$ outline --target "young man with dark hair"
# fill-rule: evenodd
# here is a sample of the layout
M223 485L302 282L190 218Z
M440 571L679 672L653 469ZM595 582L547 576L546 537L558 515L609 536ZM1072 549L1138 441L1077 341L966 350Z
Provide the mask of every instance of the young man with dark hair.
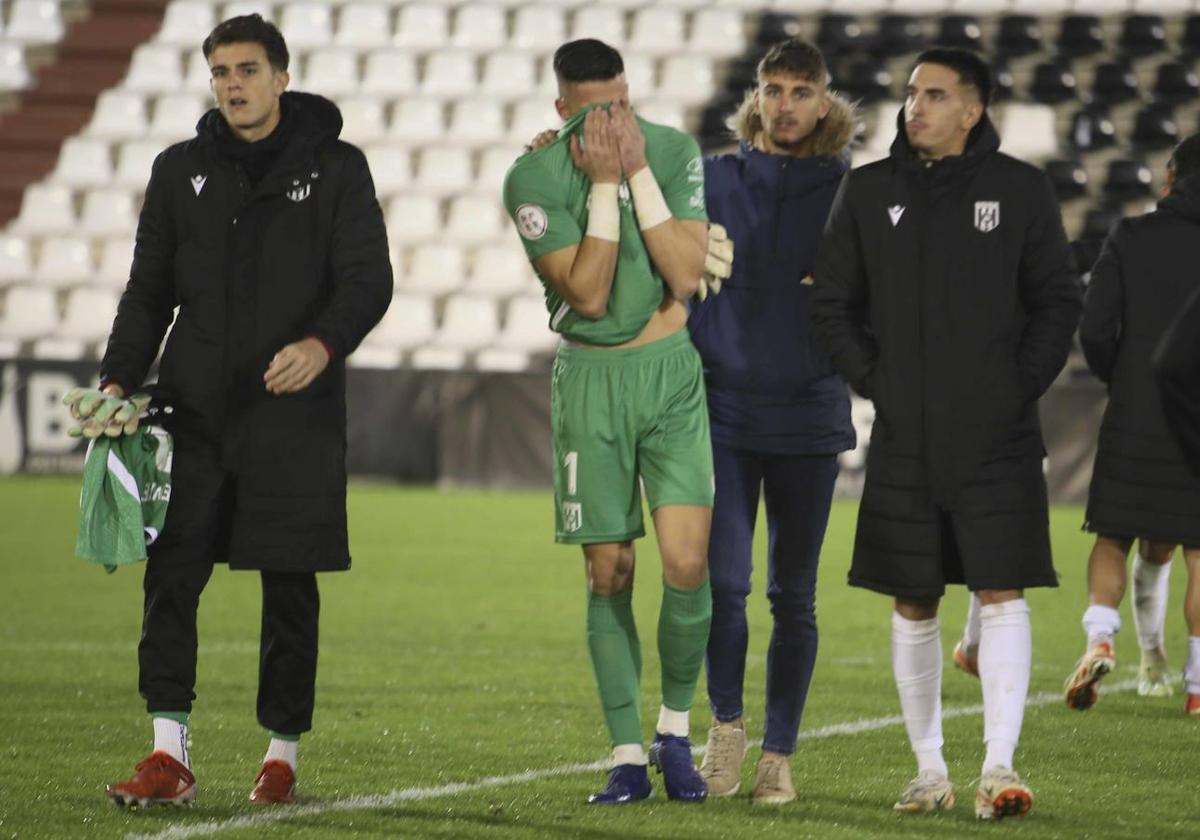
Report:
M986 113L991 77L983 60L966 51L938 49L918 56L889 158L849 172L834 202L818 255L813 326L838 371L858 392L874 401L876 410L849 583L893 596L892 637L893 667L909 737L919 770L894 807L903 812L936 811L953 805L954 797L942 751L941 698L942 651L936 610L947 584L964 583L981 599L981 637L978 666L982 684L986 754L974 809L981 819L1025 814L1033 796L1012 768L1028 687L1033 650L1025 587L1057 585L1051 558L1042 444L1036 402L1065 364L1080 307L1080 290L1053 189L1042 171L998 152L999 138Z
M1089 605L1082 618L1088 647L1066 683L1066 701L1073 708L1086 711L1097 701L1097 683L1115 667L1114 638L1121 624L1118 608L1126 587L1126 560L1135 538L1149 543L1146 555L1134 558L1135 623L1143 651L1142 682L1162 695L1171 693L1165 654L1161 649L1170 559L1179 544L1189 571L1185 611L1189 633L1186 712L1200 715L1200 500L1200 478L1191 471L1169 429L1151 364L1155 348L1175 317L1200 287L1195 270L1196 238L1200 221L1200 135L1184 140L1171 155L1164 198L1153 213L1120 221L1109 234L1088 285L1079 338L1091 370L1108 385L1109 398L1101 427L1084 528L1098 535L1088 561Z
M258 804L292 802L298 738L312 726L317 656L319 599L315 572L349 568L345 500L345 358L382 316L391 300L392 280L384 223L365 158L358 149L337 139L343 122L335 105L318 96L286 92L288 54L278 30L256 14L225 20L204 42L217 107L201 118L196 138L167 148L154 163L138 227L133 263L100 370L105 397L117 400L141 387L173 315L157 383L174 403L172 493L162 533L148 550L143 628L139 651L139 688L154 722L154 750L128 781L107 786L108 797L119 806L190 802L198 790L188 757L188 720L195 694L198 601L216 563L260 571L263 593L258 719L272 737L250 800ZM83 395L72 407L77 417L102 401Z
M505 177L504 200L545 291L551 327L565 338L554 365L551 412L555 462L556 542L582 545L588 586L587 639L613 748L614 764L607 786L588 800L596 804L623 803L643 799L651 793L639 713L641 654L631 603L634 574L634 539L644 535L639 477L647 495L662 557L664 591L657 632L662 672L662 703L649 758L661 770L669 799L702 801L707 791L690 755L689 712L707 641L711 608L706 556L713 486L709 430L700 360L686 330L686 299L697 293L707 253L703 166L695 140L677 131L639 119L631 109L620 54L599 40L585 39L562 45L553 59L560 86L556 107L565 124L553 142L519 157Z
M708 692L713 715L702 771L712 795L734 795L740 787L747 740L743 716L743 684L748 641L746 602L751 585L753 538L761 494L765 498L768 534L768 596L775 621L767 651L766 706L762 755L755 774L753 802L779 805L796 799L790 765L817 653L815 594L818 561L838 470L837 453L855 445L846 386L813 341L809 323L815 253L836 189L848 167L846 158L855 123L851 106L828 90L828 71L819 49L804 40L791 39L772 46L758 64L758 80L730 121L740 150L704 160L709 219L723 226L736 247L733 269L720 292L693 306L688 326L704 363L717 483L708 558L713 594L713 618L706 658Z

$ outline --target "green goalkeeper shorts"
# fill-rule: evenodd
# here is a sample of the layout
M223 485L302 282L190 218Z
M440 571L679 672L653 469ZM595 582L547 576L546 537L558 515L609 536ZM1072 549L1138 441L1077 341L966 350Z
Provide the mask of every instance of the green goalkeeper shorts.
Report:
M555 462L556 542L576 544L619 542L644 536L640 476L651 511L665 505L712 506L714 490L712 456L702 363L686 329L664 339L634 348L606 350L564 346L559 349L553 369L551 416Z

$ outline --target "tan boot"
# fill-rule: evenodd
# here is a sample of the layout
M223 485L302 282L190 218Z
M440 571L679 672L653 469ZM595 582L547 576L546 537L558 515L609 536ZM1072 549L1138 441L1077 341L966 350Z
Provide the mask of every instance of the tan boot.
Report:
M744 727L737 724L714 721L709 732L705 755L699 772L707 783L709 796L731 796L737 793L740 787L742 766L746 753L746 738Z
M755 786L753 794L753 803L758 804L782 805L795 800L797 796L793 785L789 760L786 756L774 755L764 755L757 765Z

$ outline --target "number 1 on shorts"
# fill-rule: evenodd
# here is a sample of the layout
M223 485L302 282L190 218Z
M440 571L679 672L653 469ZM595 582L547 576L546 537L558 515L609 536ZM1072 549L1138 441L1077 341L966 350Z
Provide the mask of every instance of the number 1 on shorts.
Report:
M577 489L577 471L578 451L573 451L567 453L563 461L563 465L567 472L567 495L572 496L576 495Z

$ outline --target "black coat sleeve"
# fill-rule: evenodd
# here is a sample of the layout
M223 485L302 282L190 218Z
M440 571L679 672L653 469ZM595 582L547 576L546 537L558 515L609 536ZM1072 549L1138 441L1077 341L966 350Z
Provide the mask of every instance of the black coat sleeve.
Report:
M1086 292L1080 331L1080 342L1089 367L1105 383L1110 382L1115 365L1121 331L1124 300L1124 281L1118 236L1119 226L1106 239L1100 255L1093 269Z
M343 358L352 352L383 316L391 302L393 283L385 223L365 157L360 150L354 147L343 174L344 182L335 212L331 254L334 290L331 299L312 327L311 334L321 339L337 358Z
M1183 310L1167 330L1156 349L1153 362L1165 418L1182 450L1186 460L1193 472L1200 476L1200 292L1195 292L1190 298Z
M868 382L878 351L867 325L868 288L860 233L853 211L850 195L852 174L848 173L843 179L831 207L817 253L812 300L812 328L814 336L828 354L835 371L860 394L870 398Z
M1027 318L1019 344L1017 364L1029 397L1037 398L1047 390L1065 364L1079 319L1082 302L1081 284L1063 227L1058 203L1049 179L1040 173L1040 182L1033 191L1034 204L1022 249L1019 268L1020 299Z
M166 152L154 161L137 227L134 253L129 279L120 301L100 370L102 383L118 383L128 394L142 385L155 358L164 335L172 320L175 301L173 266L176 248L176 231L168 191Z

